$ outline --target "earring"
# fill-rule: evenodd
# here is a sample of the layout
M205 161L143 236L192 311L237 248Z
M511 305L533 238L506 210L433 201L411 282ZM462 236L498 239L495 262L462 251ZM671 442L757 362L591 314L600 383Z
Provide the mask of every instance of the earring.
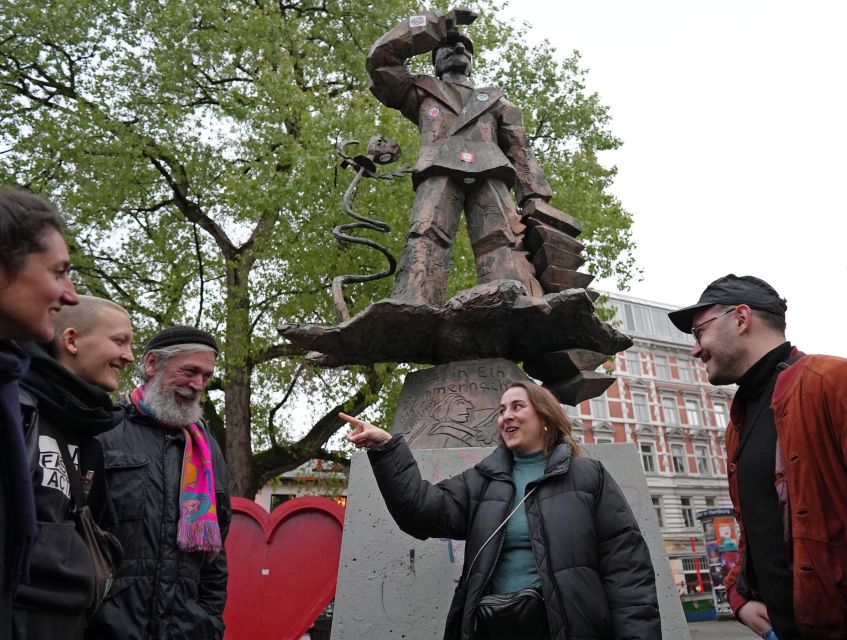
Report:
M546 424L545 426L544 424L543 429L545 432L548 431Z
M76 347L72 347L74 348L71 348L71 353L75 355L77 354L78 350Z

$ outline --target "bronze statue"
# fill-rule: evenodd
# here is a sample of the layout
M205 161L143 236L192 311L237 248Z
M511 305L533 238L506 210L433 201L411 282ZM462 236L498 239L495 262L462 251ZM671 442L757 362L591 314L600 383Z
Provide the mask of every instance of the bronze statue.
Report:
M532 152L519 109L496 87L475 88L471 82L473 42L457 28L472 23L477 15L468 9L453 9L443 16L434 10L405 19L373 45L366 61L374 95L385 105L398 110L420 127L422 143L412 175L416 193L407 241L399 260L391 297L372 303L349 318L341 286L348 282L361 282L390 274L392 258L378 243L342 238L378 249L389 259L389 268L375 275L342 276L334 280L333 293L341 322L336 327L283 322L278 331L290 341L310 351L306 359L321 366L399 362L440 364L502 358L523 364L527 373L543 381L563 402L574 403L601 394L615 379L595 370L609 355L631 346L631 340L600 320L594 312L595 293L585 290L594 276L577 271L583 263L580 221L548 204L553 192ZM424 444L437 437L462 443L486 441L492 422L487 409L496 406L452 398L434 408L426 421L403 423L411 438ZM480 284L446 298L451 251L463 210L466 216ZM360 176L389 177L375 174L376 159L384 154L376 152L344 161L359 173L345 196L345 211L361 222L338 226L335 232L362 227L386 231L382 224L351 212L350 199ZM430 51L437 76L413 75L406 65L410 58Z
M473 42L456 28L460 24L470 24L476 17L475 12L457 8L441 16L435 9L406 19L374 43L366 62L372 82L371 91L386 106L397 109L418 125L422 136L420 152L412 175L416 193L407 242L401 257L391 298L407 302L440 306L445 302L451 250L463 208L465 212L480 284L503 279L522 282L530 296L545 295L522 243L525 228L515 205L534 207L533 200L548 201L553 193L532 152L519 109L496 87L475 88L471 80ZM411 57L431 51L436 77L411 74L406 63ZM514 201L509 189L514 188Z

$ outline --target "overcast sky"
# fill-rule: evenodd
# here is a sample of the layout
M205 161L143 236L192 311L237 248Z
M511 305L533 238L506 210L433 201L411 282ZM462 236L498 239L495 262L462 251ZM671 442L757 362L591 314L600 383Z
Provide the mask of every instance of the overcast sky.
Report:
M710 281L729 272L756 275L770 282L788 301L788 337L805 351L847 356L847 211L844 200L847 140L847 98L845 94L847 4L839 1L721 0L694 3L688 0L593 0L571 1L515 0L507 14L531 22L533 37L549 39L563 54L580 50L590 86L611 109L613 132L625 142L621 150L607 155L603 160L620 170L613 191L633 215L636 258L644 273L643 281L632 285L629 295L671 304L691 305ZM602 281L597 288L614 290L614 283Z

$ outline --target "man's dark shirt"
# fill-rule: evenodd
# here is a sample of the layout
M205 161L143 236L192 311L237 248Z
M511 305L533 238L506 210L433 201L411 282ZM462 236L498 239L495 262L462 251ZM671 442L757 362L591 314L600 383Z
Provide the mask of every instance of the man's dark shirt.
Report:
M737 453L738 483L747 551L745 570L749 584L760 593L776 634L780 640L800 640L794 617L792 593L793 579L785 546L783 521L775 486L775 461L777 434L771 406L771 397L778 364L788 359L793 348L787 341L765 355L741 377L736 398L744 407L744 420L741 430L741 445Z

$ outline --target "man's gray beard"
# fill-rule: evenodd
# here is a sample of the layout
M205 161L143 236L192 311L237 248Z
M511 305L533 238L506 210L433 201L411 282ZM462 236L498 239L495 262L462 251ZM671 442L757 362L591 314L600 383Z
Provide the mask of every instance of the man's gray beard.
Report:
M149 408L157 420L165 425L176 427L185 427L191 424L197 423L202 419L203 413L201 402L202 394L197 394L197 399L189 404L182 403L177 400L179 388L173 387L163 390L159 379L155 377L145 385L144 394L144 402Z

